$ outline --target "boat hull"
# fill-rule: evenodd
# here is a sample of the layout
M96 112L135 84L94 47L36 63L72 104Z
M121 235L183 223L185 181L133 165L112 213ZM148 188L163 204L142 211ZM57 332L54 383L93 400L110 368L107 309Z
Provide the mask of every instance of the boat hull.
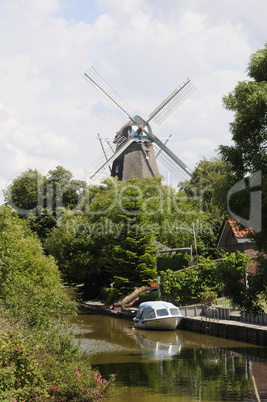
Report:
M134 319L134 323L135 327L140 329L159 330L175 330L179 324L182 319L182 317L166 317L162 318L158 318L143 320Z

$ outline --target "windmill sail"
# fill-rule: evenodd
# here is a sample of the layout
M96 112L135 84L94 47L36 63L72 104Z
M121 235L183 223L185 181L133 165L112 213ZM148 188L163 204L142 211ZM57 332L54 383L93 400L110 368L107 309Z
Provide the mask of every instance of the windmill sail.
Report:
M193 93L197 88L188 78L185 82L184 82L177 88L149 115L149 122L152 118L157 124L161 124L173 111Z
M117 144L117 150L118 151L114 152L110 148L105 150L105 152L104 152L86 168L84 169L90 178L91 179L95 179L99 177L103 172L106 168L107 166L111 165L116 158L133 142L133 138L129 138L128 141L126 138L122 137L121 142Z
M111 88L101 76L94 68L95 67L91 67L85 74L84 72L84 77L105 96L124 114L131 119L134 114L130 106Z
M189 168L174 154L171 151L168 147L165 148L165 152L161 152L163 148L154 142L153 143L154 152L156 153L156 157L162 164L164 166L181 181L189 180L188 179L191 174ZM169 154L173 154L175 158L171 158ZM168 153L166 153L166 148L168 149Z

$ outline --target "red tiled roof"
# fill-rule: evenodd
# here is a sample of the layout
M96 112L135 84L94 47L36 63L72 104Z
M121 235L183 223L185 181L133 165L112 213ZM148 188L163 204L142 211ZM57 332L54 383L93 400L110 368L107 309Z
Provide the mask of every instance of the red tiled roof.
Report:
M230 217L227 218L227 219L230 226L235 236L235 237L242 238L249 237L254 234L253 233L252 229L248 228L245 228L241 229L240 227L240 223L232 218Z

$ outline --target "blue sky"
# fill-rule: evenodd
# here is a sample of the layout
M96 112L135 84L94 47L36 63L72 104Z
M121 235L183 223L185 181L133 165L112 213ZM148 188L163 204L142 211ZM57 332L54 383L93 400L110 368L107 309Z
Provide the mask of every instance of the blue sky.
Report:
M192 170L203 157L208 159L216 155L216 150L220 144L231 144L229 125L233 118L233 114L222 107L222 97L233 90L238 81L247 80L246 69L250 56L257 50L264 47L266 40L266 26L267 4L266 0L106 0L5 0L0 3L0 161L0 189L4 189L18 174L29 169L37 169L44 174L60 165L73 172L75 178L86 179L84 169L102 151L96 134L100 133L104 137L114 137L116 132L126 123L125 117L105 98L84 80L83 74L92 64L111 86L138 113L144 118L175 88L188 76L198 88L162 125L151 127L158 137L172 136L169 146Z
M83 22L87 23L92 24L96 21L100 14L98 6L94 0L75 0L77 1L69 0L60 0L60 15L67 21L71 23L76 23Z

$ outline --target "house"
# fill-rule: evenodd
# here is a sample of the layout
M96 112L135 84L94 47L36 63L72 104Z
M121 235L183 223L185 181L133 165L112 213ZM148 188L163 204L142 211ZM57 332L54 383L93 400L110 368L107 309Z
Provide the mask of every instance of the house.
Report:
M239 251L245 254L249 255L252 261L257 257L257 252L255 248L255 243L252 237L253 233L251 229L247 228L241 228L239 222L228 216L225 219L221 227L218 238L217 243L217 247L225 250L226 252L231 253ZM252 263L249 267L249 272L255 272L255 268L256 262L252 262Z

